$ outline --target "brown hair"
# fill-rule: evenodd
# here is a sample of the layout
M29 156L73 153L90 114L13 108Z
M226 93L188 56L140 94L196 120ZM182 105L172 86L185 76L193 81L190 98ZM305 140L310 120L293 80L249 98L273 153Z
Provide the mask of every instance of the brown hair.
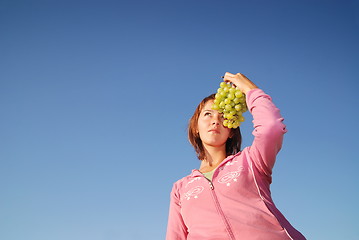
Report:
M212 94L203 99L197 107L193 115L189 121L188 128L188 138L191 144L194 148L196 152L198 159L203 160L205 157L205 153L201 139L197 130L198 126L198 119L201 112L204 106L207 102L207 101L214 100L215 98L215 94ZM241 134L240 129L239 127L235 129L231 129L231 131L232 137L227 139L226 146L226 154L227 156L235 154L239 152L241 148L242 137Z

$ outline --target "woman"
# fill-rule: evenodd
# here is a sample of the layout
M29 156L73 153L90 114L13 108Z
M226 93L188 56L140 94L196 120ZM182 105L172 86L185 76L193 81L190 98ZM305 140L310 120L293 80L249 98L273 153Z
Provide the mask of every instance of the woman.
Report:
M251 146L240 151L241 139L240 129L230 129L223 126L223 115L211 108L214 99L214 95L207 97L200 103L190 121L188 131L189 139L201 161L200 168L175 183L172 190L166 240L222 240L226 239L235 240L243 239L248 240L256 239L265 240L304 240L304 236L294 228L290 224L275 206L271 198L270 187L272 169L274 165L276 156L281 147L284 133L286 129L279 111L272 102L270 97L261 90L252 82L242 74L232 74L227 72L224 77L224 81L231 83L246 94L246 102L249 110L253 116L254 130L254 140Z

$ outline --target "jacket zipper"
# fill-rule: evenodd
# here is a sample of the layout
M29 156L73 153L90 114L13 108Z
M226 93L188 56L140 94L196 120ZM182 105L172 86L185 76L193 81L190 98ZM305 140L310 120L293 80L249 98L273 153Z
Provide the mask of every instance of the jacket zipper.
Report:
M235 237L232 230L230 225L221 207L216 194L214 190L214 187L213 182L206 178L208 181L211 189L211 193L215 204L218 212L221 216L231 240L235 240Z

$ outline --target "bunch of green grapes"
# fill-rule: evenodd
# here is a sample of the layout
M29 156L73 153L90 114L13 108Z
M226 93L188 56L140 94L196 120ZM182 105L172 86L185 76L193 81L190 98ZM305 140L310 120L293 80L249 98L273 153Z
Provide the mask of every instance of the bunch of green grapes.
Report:
M245 98L245 94L238 89L237 89L229 83L221 82L216 94L214 102L212 109L217 110L221 113L223 113L224 120L223 123L224 126L230 128L235 128L239 127L241 123L245 120L242 114L247 111L247 108Z

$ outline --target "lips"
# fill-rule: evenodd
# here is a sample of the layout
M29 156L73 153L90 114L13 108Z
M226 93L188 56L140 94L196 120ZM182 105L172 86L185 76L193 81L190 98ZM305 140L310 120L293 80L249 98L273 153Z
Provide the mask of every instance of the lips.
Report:
M221 132L217 129L211 129L207 132L219 133Z

